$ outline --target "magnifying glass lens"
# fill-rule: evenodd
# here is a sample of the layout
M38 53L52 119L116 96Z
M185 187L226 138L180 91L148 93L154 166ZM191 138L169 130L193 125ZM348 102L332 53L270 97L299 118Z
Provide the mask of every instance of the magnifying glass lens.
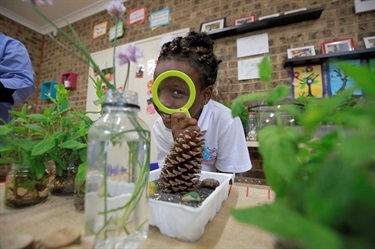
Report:
M161 103L162 104L166 107L172 109L178 109L184 106L188 101L190 96L190 92L189 87L186 83L186 82L177 77L169 77L161 82L158 88L157 93L159 99Z

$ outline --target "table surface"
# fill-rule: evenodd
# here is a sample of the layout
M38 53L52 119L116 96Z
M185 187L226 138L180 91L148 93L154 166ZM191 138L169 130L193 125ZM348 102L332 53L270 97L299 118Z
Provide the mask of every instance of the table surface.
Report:
M195 242L187 242L168 237L160 233L159 229L154 226L150 226L148 238L144 241L140 247L141 249L152 248L181 248L185 249L194 248L235 248L273 248L275 238L270 234L255 227L237 222L230 214L230 210L234 208L244 208L272 202L275 194L266 186L236 183L231 186L228 199L224 201L221 208L213 220L208 223L205 228L205 232L199 240ZM37 205L20 209L13 209L9 208L4 205L4 183L0 183L0 239L7 235L25 234L32 235L35 240L40 240L52 232L60 229L66 226L77 226L83 230L83 213L76 210L73 203L73 196L56 196L50 195L45 202Z

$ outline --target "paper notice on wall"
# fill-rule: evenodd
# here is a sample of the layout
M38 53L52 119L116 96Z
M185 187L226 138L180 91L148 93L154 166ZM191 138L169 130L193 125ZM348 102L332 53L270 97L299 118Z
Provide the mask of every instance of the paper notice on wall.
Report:
M268 33L256 35L251 36L237 39L237 56L238 58L248 56L262 54L269 53Z
M262 57L256 57L258 58L254 58L243 60L238 61L238 80L256 79L259 78L259 70L258 65L261 61L264 58Z

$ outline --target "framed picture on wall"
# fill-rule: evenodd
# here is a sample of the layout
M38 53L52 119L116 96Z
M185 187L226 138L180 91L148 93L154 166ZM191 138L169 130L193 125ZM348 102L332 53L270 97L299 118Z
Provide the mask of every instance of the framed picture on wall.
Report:
M351 75L346 72L338 67L335 62L328 62L327 64L327 68L328 90L328 95L331 96L335 95L354 85ZM355 59L357 60L346 60L345 63L355 66L361 64L361 60L359 59ZM356 89L353 93L354 96L359 96L363 95L363 93L361 89Z
M352 51L354 50L354 43L352 38L348 38L350 39L337 40L335 41L323 42L322 45L322 50L323 54L326 54L339 52Z
M234 20L234 24L235 26L244 24L254 22L256 20L256 16L254 14L252 15L246 16L238 18Z
M294 58L307 56L311 56L316 55L315 49L314 46L306 46L304 47L292 48L287 50L287 58L289 59Z
M375 48L375 36L371 36L373 37L364 37L364 40L365 48Z
M355 13L359 13L366 12L370 11L375 10L375 0L354 0Z
M291 76L292 96L293 98L306 97L310 97L321 98L325 95L324 78L322 75L323 73L323 69L321 64L316 65L312 65L293 67L291 71Z
M224 28L225 24L225 18L222 18L214 20L204 23L202 23L200 29L201 32L208 32Z

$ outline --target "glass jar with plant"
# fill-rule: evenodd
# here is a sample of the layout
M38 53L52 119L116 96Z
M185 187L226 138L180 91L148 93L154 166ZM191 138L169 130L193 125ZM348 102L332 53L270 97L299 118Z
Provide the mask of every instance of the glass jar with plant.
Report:
M374 232L375 188L374 166L375 162L375 85L375 75L365 66L352 65L342 62L337 64L356 84L331 97L320 99L310 98L304 100L304 110L292 106L284 107L284 111L293 115L298 121L300 127L270 125L259 131L259 147L263 160L263 165L267 181L276 194L274 203L255 207L233 210L232 214L238 221L257 226L275 234L278 238L277 248L358 248L369 249L375 246ZM241 96L233 102L232 113L236 115L238 106L245 102L263 98L272 106L289 95L289 86L281 85L267 93ZM260 65L261 80L270 83L272 67L269 58L265 58ZM315 134L320 125L325 123L333 124L335 128L316 139ZM351 96L356 88L361 88L364 93L363 98L353 103Z
M32 151L35 146L41 139L37 134L41 132L38 126L34 125L33 121L33 117L27 114L27 105L24 105L20 112L11 111L15 118L5 125L0 126L0 139L1 143L0 150L0 162L12 165L11 169L7 175L5 189L5 205L12 207L24 207L36 204L46 200L49 192L47 187L48 181L43 161L43 156L39 155L33 155Z
M0 149L1 157L1 162L13 164L15 169L13 174L17 175L18 167L22 168L23 176L28 169L28 178L34 176L38 179L43 179L43 186L47 186L49 190L52 194L73 194L75 173L78 165L86 161L87 131L92 122L90 118L81 113L68 108L69 103L68 98L69 93L62 84L57 85L56 98L48 96L52 103L50 107L45 108L42 113L34 114L27 114L27 105L24 105L21 111L11 111L15 118L10 121L7 125L0 126L0 139L3 144Z
M58 84L56 91L56 98L49 97L53 105L47 108L39 115L38 124L45 130L43 139L37 145L33 153L43 155L46 162L47 170L49 177L49 188L51 193L57 195L73 195L74 191L74 181L78 166L86 161L87 135L88 129L93 121L82 112L69 108L69 92L62 84Z

